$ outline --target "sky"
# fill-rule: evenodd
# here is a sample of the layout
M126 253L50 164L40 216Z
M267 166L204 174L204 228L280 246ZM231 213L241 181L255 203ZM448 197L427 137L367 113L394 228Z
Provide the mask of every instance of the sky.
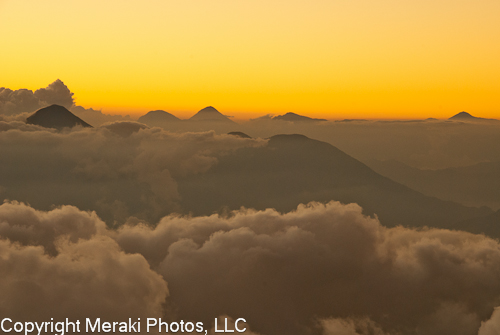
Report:
M162 109L181 117L189 117L203 107L212 105L225 114L240 119L289 112L332 119L351 118L406 118L449 117L461 111L484 117L500 118L500 25L498 21L500 2L493 0L397 0L308 0L269 1L215 0L148 0L70 1L0 0L0 26L3 41L0 56L2 65L0 87L38 89L60 78L75 94L76 104L102 110L106 113L139 115L151 110Z

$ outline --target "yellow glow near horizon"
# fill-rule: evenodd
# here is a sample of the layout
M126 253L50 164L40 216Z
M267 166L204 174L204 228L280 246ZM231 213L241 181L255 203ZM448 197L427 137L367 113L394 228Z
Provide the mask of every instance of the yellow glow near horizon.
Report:
M296 112L316 117L337 118L385 118L446 117L463 110L482 117L500 117L500 22L500 2L491 0L422 0L418 1L384 0L245 1L225 0L122 0L118 1L0 0L0 27L3 31L1 83L3 87L38 89L59 78L75 93L77 104L111 113L141 114L154 109L164 109L184 118L210 104L225 114L246 118L271 113Z

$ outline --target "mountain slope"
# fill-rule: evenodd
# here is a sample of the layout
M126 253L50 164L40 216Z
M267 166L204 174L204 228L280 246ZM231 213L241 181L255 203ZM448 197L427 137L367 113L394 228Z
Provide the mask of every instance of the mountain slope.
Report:
M449 118L449 120L458 121L498 121L495 119L491 119L476 117L468 113L463 111Z
M45 107L38 110L33 114L27 118L26 123L31 124L37 125L48 128L53 128L57 129L70 128L77 126L88 127L93 127L87 123L69 111L69 110L62 106L56 105L50 105L52 106Z
M389 178L425 194L431 196L437 197L441 199L454 201L469 206L487 206L495 209L500 209L500 161L492 162L485 162L463 167L457 167L435 170L423 170L412 167L394 160L384 161L373 160L366 163L377 172Z
M206 121L215 122L234 123L234 122L214 108L215 107L210 106L206 107L199 111L193 116L188 120L191 121Z
M295 113L290 112L283 115L278 115L280 116L273 117L273 120L283 121L298 122L302 122L321 121L328 121L325 119L318 119L300 115Z
M162 110L154 110L156 111L151 111L144 115L138 118L138 122L143 123L151 127L155 126L160 127L173 123L179 122L183 120L181 120L172 114Z
M302 135L278 135L270 138L267 146L256 148L244 148L219 159L219 163L206 173L179 180L179 190L185 210L198 214L209 214L223 208L236 209L242 206L259 209L272 207L282 211L292 210L300 203L315 201L325 202L335 200L345 203L355 202L362 206L366 214L377 214L384 225L451 227L457 222L464 219L488 215L493 212L486 208L472 208L426 196L378 174L365 165L330 144L310 139Z

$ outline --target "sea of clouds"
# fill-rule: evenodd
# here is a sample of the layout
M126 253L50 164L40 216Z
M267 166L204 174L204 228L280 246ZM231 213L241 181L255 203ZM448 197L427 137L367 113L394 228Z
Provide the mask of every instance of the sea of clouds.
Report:
M359 205L334 202L301 204L293 212L281 213L273 209L259 211L248 209L204 216L182 215L177 180L186 176L205 172L224 155L240 148L266 145L267 141L206 132L196 133L172 133L128 121L108 123L96 128L58 131L25 124L20 115L40 106L40 101L55 103L51 91L58 92L57 83L35 93L1 90L0 149L0 197L6 201L0 206L0 313L18 321L35 321L94 318L115 321L131 317L202 321L213 334L214 318L245 318L249 326L247 334L276 335L282 334L367 335L371 334L466 335L494 335L500 327L500 272L500 242L483 235L439 229L386 228L376 217L364 216ZM12 114L12 101L25 101L26 111Z
M281 214L271 209L260 211L242 209L225 217L217 215L194 217L174 215L166 216L156 224L126 224L116 229L109 228L94 212L82 211L72 206L64 206L48 211L39 211L23 203L6 202L0 206L0 284L3 292L0 307L1 313L17 320L36 321L52 317L56 319L97 317L113 320L125 319L131 316L143 318L156 317L201 321L208 325L218 316L245 317L252 329L262 334L478 334L493 334L500 325L500 314L493 310L500 302L500 243L487 237L464 232L433 229L384 228L377 219L363 216L359 206L336 203L300 205L296 211Z

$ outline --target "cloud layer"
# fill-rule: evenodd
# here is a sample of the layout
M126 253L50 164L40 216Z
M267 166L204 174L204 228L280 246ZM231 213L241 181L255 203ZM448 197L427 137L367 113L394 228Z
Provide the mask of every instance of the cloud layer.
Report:
M26 89L12 90L4 87L0 88L0 115L5 115L10 116L25 113L31 113L40 108L53 104L61 105L67 108L71 108L74 104L73 95L64 83L59 79L48 85L48 87L39 89L34 92Z
M131 216L154 221L169 213L180 210L176 179L205 171L217 161L217 157L241 147L261 145L266 141L239 138L227 135L217 135L212 132L175 134L167 133L158 129L150 129L138 123L132 122L122 122L108 123L97 129L81 129L62 133L16 121L8 122L0 122L0 151L0 155L4 161L10 163L0 165L0 197L27 202L39 209L48 209L55 205L73 204L84 210L96 210L107 222L123 221Z
M130 317L158 317L162 315L162 306L168 293L167 285L160 275L151 270L147 262L142 256L124 253L116 242L103 234L104 223L94 214L80 211L73 207L68 206L48 212L41 212L20 203L4 203L0 208L0 227L2 239L0 241L0 285L2 292L0 303L1 314L16 321L34 322L50 321L50 317L59 322L67 318L71 320L100 317L106 320L126 320Z
M66 206L43 213L21 203L5 203L0 206L1 237L0 248L1 285L7 292L0 301L0 311L19 318L70 317L100 316L104 318L149 317L203 321L209 330L215 317L246 318L251 332L262 334L415 334L476 334L487 335L499 325L497 313L489 320L495 306L500 305L500 243L492 239L463 232L432 229L385 228L375 219L363 216L359 207L332 202L325 205L318 204L302 205L295 211L281 214L273 210L257 211L243 209L224 217L216 215L201 217L166 216L154 227L143 223L125 225L116 230L110 229L93 213Z
M104 123L123 120L129 120L130 116L112 115L104 114L99 110L75 105L74 95L64 83L59 78L45 88L41 88L35 91L24 89L14 90L0 86L0 121L3 119L24 121L30 114L41 108L54 104L60 105L65 107L84 120L94 126L98 126Z

